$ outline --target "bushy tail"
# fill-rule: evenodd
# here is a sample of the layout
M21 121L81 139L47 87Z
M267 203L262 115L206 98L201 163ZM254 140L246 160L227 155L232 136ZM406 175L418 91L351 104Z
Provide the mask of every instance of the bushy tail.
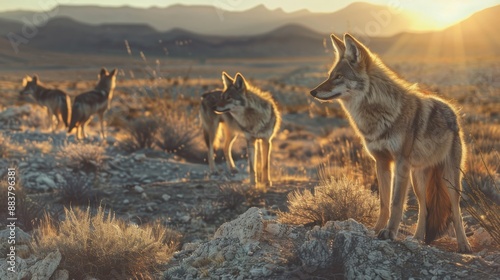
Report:
M429 244L445 232L451 220L451 202L448 193L446 183L443 177L444 164L440 164L432 169L427 183L426 190L426 202L427 212L426 225L425 242Z
M66 95L65 98L62 99L61 109L61 113L65 126L68 127L70 122L71 110L71 104L69 96Z
M68 127L68 133L71 133L72 129L76 127L77 123L81 118L81 114L79 108L79 104L75 103L76 104L73 104L71 115L71 119L70 123Z

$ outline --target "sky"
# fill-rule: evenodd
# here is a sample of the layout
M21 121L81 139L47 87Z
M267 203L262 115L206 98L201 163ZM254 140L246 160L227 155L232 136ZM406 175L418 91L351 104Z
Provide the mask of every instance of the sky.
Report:
M303 1L281 0L264 1L260 0L196 0L172 1L148 0L133 1L119 0L17 0L13 1L9 0L0 0L0 11L5 11L21 9L37 11L47 9L44 7L53 7L57 5L90 5L113 6L121 6L126 5L136 7L146 8L154 6L161 7L165 7L176 4L195 5L210 5L217 6L226 10L245 10L256 6L262 4L271 9L281 8L285 11L290 12L302 9L307 9L314 12L332 12L340 9L356 1L346 0L313 0ZM472 14L483 9L500 4L500 0L393 0L364 0L362 1L380 5L391 6L398 6L405 10L412 12L418 15L423 15L433 21L439 27L450 25L468 17Z

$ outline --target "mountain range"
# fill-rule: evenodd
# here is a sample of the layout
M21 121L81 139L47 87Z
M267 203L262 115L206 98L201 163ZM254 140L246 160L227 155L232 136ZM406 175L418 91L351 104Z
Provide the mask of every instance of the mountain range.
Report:
M117 23L88 24L68 17L55 17L39 28L33 38L28 38L28 43L19 45L20 50L39 51L61 53L113 54L122 55L127 53L126 41L132 52L136 54L141 51L149 55L169 55L175 57L254 57L277 56L313 56L324 55L330 47L328 36L329 32L318 32L306 25L286 22L272 30L261 34L241 34L237 36L202 34L179 28L174 28L167 31L159 31L152 26L142 23L132 23L139 20L131 18L128 24ZM444 30L421 33L403 32L389 36L366 37L363 33L359 38L377 53L384 54L410 56L428 55L439 56L481 56L498 55L500 51L500 35L495 29L500 9L500 5L476 13L463 21ZM13 32L22 37L23 23L0 18L0 59L15 55L7 38ZM340 35L349 29L336 27L331 29ZM186 6L173 6L167 9L186 9ZM269 11L261 6L251 10L264 9L270 12L285 13L281 11ZM310 14L305 11L298 11L293 14ZM194 13L190 18L195 18L198 14ZM355 18L366 18L358 14ZM216 28L216 26L205 26L205 28Z
M262 34L268 32L285 25L294 24L300 24L318 33L341 32L355 28L364 29L373 21L379 20L382 24L378 36L390 36L401 32L414 30L419 19L407 12L402 11L395 13L387 7L365 3L354 3L338 11L327 13L316 13L304 10L288 13L280 9L271 10L262 5L243 11L229 11L210 6L200 6L174 5L164 8L153 7L148 9L127 7L73 6L61 5L47 12L52 17L63 17L72 19L79 22L91 25L114 24L147 24L159 31L163 32L178 28L195 33L210 35L235 36L242 36ZM32 11L11 11L0 13L0 18L21 22L25 19L32 20L36 13Z

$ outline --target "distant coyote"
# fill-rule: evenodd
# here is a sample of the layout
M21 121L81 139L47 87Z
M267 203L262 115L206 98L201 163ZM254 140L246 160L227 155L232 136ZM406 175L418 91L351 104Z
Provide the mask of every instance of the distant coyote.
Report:
M117 70L115 69L110 73L104 68L102 68L98 76L98 82L94 90L80 94L75 98L72 109L71 122L67 132L71 132L76 126L77 130L77 139L86 138L85 127L88 122L89 122L92 115L97 114L99 118L102 138L104 139L105 135L104 128L104 119L103 119L105 111L109 108L115 86Z
M332 102L337 99L346 113L353 127L361 137L365 147L376 162L377 177L379 182L380 214L375 227L380 239L395 239L399 228L410 179L419 204L418 224L414 237L429 243L445 231L450 221L453 221L458 243L458 250L463 253L471 253L471 249L465 234L459 202L461 189L461 170L464 166L466 155L466 149L459 120L455 109L446 101L422 91L416 85L412 85L400 78L383 64L381 60L366 47L349 34L344 34L344 41L332 34L331 37L335 52L335 58L327 80L311 91L311 95L322 102Z
M233 80L227 73L223 72L222 77L224 88L221 98L216 103L215 112L219 114L228 114L232 119L230 127L238 130L244 135L247 141L248 158L250 173L250 184L262 183L268 186L272 185L270 174L270 168L269 164L272 147L272 140L280 126L281 120L280 114L276 105L270 93L261 91L249 85L239 72ZM261 160L261 170L255 171L257 164L257 160Z
M69 123L69 117L71 114L71 104L70 97L63 91L56 89L49 89L45 87L40 83L40 78L36 75L31 78L27 76L23 80L24 89L20 93L21 97L29 96L35 100L40 105L46 107L50 126L53 132L54 130L60 127L62 121L67 128ZM57 125L53 127L53 114L57 119Z
M214 151L216 147L216 143L219 130L219 125L222 125L225 133L223 152L229 169L233 174L238 172L234 163L231 150L233 144L237 137L238 127L233 118L229 113L217 114L214 110L216 105L220 100L222 96L222 90L213 90L202 95L201 108L201 112L200 112L204 137L208 150L208 161L210 170L213 174L217 172L214 160Z

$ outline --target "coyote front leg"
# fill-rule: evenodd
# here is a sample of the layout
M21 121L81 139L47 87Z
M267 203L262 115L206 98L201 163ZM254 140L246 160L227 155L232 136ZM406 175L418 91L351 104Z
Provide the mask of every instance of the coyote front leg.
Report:
M392 196L392 201L390 217L389 222L387 227L379 232L378 237L381 239L389 239L394 240L396 237L402 217L404 205L407 193L409 181L410 173L410 165L408 161L404 158L400 158L395 162L394 175L394 186Z
M376 171L378 183L379 196L380 204L380 211L377 223L376 222L375 231L377 232L386 227L389 218L390 212L389 212L391 192L391 164L390 160L385 157L381 156L376 156Z

